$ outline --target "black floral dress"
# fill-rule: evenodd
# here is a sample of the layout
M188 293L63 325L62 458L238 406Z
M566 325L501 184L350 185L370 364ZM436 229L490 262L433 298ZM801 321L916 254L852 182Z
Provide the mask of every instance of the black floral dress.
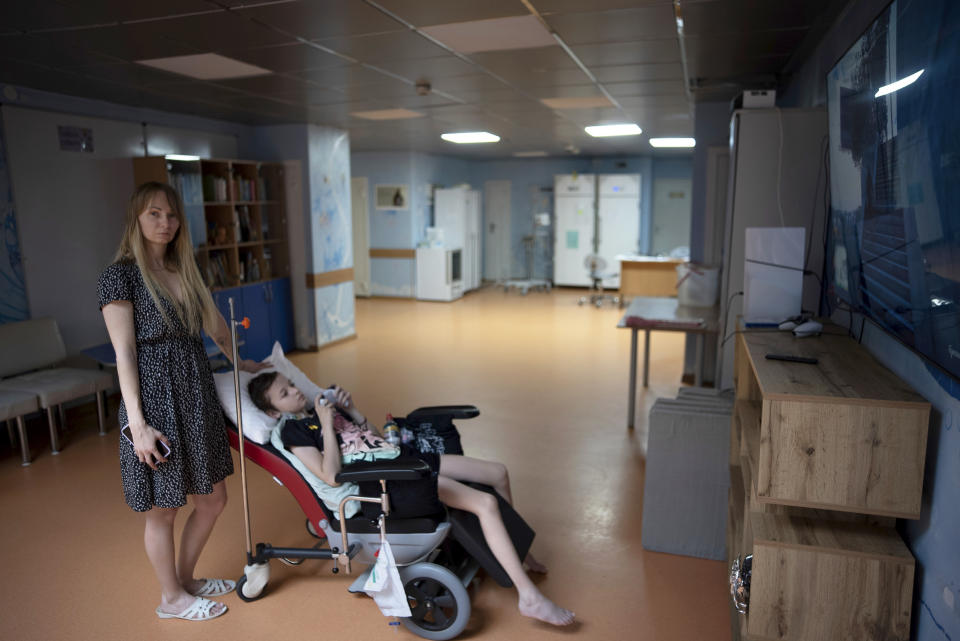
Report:
M160 297L173 327L167 325L156 306L135 263L119 262L106 267L97 282L100 309L112 301L127 300L133 303L141 403L146 423L166 435L172 451L167 461L154 470L138 460L131 444L121 436L119 447L122 482L126 503L137 512L148 511L154 506L172 508L185 505L187 494L210 494L214 484L224 479L234 471L221 409L201 336L189 334L179 319L172 303ZM120 402L119 421L121 426L128 422L125 404Z

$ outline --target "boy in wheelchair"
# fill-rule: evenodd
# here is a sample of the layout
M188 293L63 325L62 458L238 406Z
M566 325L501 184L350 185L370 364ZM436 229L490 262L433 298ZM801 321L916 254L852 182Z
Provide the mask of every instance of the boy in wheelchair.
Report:
M438 511L437 498L448 506L461 509L477 516L487 544L518 590L518 608L521 614L555 625L570 625L574 620L574 613L555 604L540 592L527 575L505 528L496 498L464 483L473 482L492 486L508 503L513 503L507 469L501 464L458 455L420 452L405 444L395 446L386 441L376 428L356 408L348 391L336 387L335 407L320 396L313 400L313 413L310 400L284 376L276 372L268 372L252 379L248 386L251 398L260 409L273 418L284 419L280 433L284 447L300 459L309 470L331 488L340 486L335 479L342 465L358 461L391 459L400 456L412 456L427 462L433 473L430 479L395 483L391 489L391 502L399 516L414 516ZM528 554L524 562L532 571L545 572L546 568ZM325 455L324 443L338 443L340 455Z

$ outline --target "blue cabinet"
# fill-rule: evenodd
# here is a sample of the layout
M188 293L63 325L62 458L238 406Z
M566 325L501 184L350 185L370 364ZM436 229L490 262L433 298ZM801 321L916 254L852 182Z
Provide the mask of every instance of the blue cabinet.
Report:
M292 300L289 278L281 278L248 285L220 290L213 292L214 302L229 324L229 297L234 298L234 315L238 320L248 316L251 324L249 329L237 329L240 357L260 361L270 354L275 341L279 341L285 352L290 350L293 346Z

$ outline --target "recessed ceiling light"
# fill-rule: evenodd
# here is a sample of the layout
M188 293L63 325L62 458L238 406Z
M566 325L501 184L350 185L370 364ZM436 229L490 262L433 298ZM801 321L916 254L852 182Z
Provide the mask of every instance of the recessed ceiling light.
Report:
M522 15L421 27L422 31L454 50L463 53L509 50L556 46L557 42L535 15ZM525 11L518 4L518 11Z
M620 124L598 125L584 127L585 131L590 135L596 137L625 136L638 135L642 133L642 129L634 123L622 123Z
M548 156L548 151L519 151L517 152L513 152L513 157L519 157L523 158L528 157L544 157Z
M540 100L543 104L552 109L564 110L565 109L579 109L611 107L612 103L604 96L596 96L592 97L565 97L547 98Z
M166 160L179 161L196 161L200 160L200 156L190 155L168 154L164 156Z
M491 143L500 141L500 137L494 134L487 132L460 132L458 133L447 133L440 135L443 140L460 144L469 143Z
M695 139L688 137L666 137L664 138L651 138L649 141L650 145L657 148L690 148L695 147Z
M213 53L170 57L142 60L136 61L137 63L202 80L212 80L238 78L272 74L270 70Z
M426 114L401 108L389 109L353 112L349 115L359 118L371 120L386 120L409 119L422 117Z

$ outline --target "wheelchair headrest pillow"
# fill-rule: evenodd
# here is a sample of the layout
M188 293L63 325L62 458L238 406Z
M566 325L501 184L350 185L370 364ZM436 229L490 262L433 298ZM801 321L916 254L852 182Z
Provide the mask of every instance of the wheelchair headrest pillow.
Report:
M277 421L258 409L253 403L248 393L247 386L250 380L257 375L241 371L239 375L240 385L240 401L243 418L244 436L257 443L265 444L270 442L270 434L277 425ZM287 359L280 344L275 342L271 355L262 361L272 366L260 372L278 371L289 379L309 398L314 398L322 390L314 383L294 364ZM233 371L213 375L220 402L229 419L237 425L237 416L235 403Z

